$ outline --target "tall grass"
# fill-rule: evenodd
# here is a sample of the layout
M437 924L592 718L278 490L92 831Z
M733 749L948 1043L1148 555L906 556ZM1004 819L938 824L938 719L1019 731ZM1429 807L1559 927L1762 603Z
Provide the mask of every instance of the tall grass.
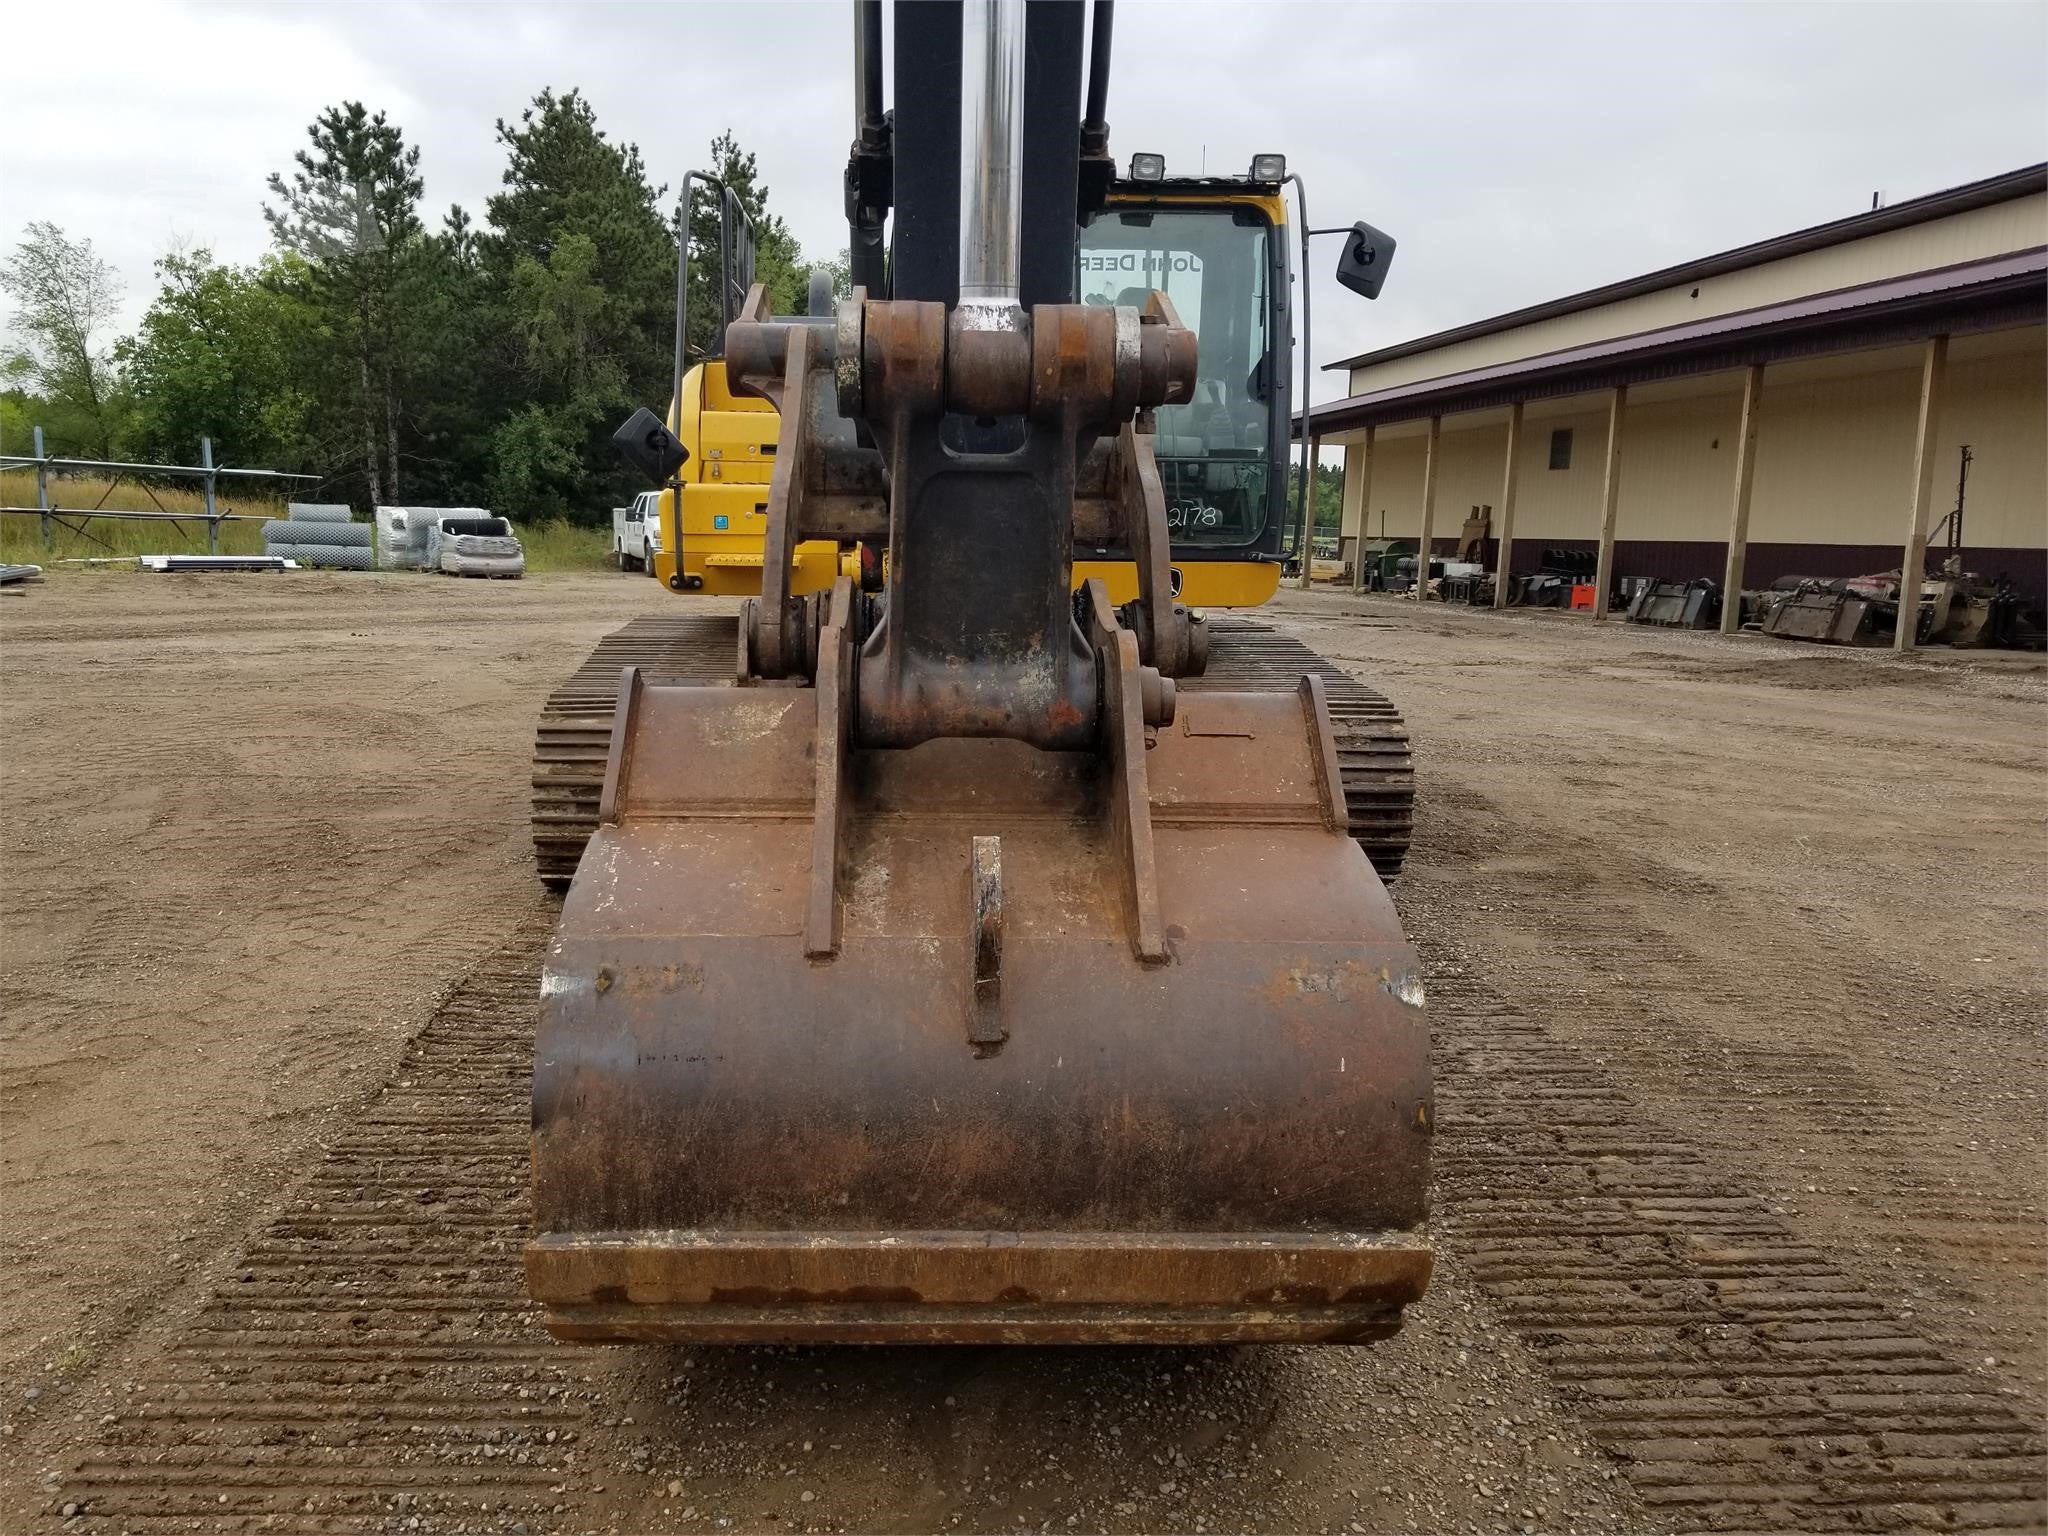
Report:
M45 565L70 557L126 557L141 554L206 553L208 548L203 495L198 489L153 487L155 496L128 479L110 483L105 477L65 477L51 476L49 500L57 507L193 513L201 520L185 522L68 518L53 525L50 544L42 541L40 519L32 514L0 514L0 562ZM283 517L284 498L239 489L216 496L217 511L260 517ZM0 506L36 506L35 473L31 470L0 470ZM261 524L223 523L219 534L222 553L262 554Z
M0 563L27 563L51 567L64 558L131 557L140 554L202 554L208 550L203 494L196 489L154 487L155 497L130 480L110 482L104 477L51 477L50 500L54 506L197 514L201 520L185 522L69 518L53 525L51 542L44 545L39 518L31 514L0 514ZM554 521L513 527L524 547L529 573L607 569L612 565L610 529ZM217 510L263 518L286 516L285 497L238 490L217 495ZM219 549L226 554L263 554L260 522L222 523ZM33 470L0 470L0 505L33 507L37 502Z
M543 523L522 525L515 522L514 529L525 552L527 571L537 573L607 569L613 566L610 528L572 524L562 520L553 520Z

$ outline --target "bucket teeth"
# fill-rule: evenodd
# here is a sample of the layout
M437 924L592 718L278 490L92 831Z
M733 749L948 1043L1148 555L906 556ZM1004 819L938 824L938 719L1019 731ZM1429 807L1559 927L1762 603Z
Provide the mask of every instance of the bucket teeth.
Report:
M973 837L970 864L973 910L972 932L974 943L973 1006L967 1037L980 1053L993 1053L1009 1035L1000 1015L1003 909L1001 841L997 836Z

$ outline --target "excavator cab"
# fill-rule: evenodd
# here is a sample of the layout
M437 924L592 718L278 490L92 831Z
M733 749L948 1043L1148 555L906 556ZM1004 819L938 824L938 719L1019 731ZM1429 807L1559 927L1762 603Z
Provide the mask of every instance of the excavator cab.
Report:
M1024 87L1080 98L1080 8L977 0L960 7L957 54L921 35L926 54L954 58L953 139L924 165L897 157L891 287L858 286L829 319L775 316L756 286L726 333L732 387L770 401L783 423L767 504L762 590L733 625L724 679L620 672L596 828L580 857L543 970L532 1118L535 1231L524 1255L530 1289L561 1338L693 1342L1362 1342L1388 1335L1428 1282L1426 1207L1432 1098L1421 970L1355 825L1331 686L1318 662L1266 687L1213 678L1210 622L1173 596L1167 476L1152 421L1203 439L1193 478L1239 461L1207 444L1246 397L1202 398L1205 376L1243 383L1257 364L1255 317L1219 322L1164 284L1092 304L1072 287L1077 134L1102 136L1099 85L1065 149L1034 136ZM881 590L794 591L795 549L812 537L885 545ZM1136 591L1119 604L1099 579L1073 584L1078 549L1126 551ZM862 6L861 125L880 122L879 7ZM894 124L899 152L917 117L903 97ZM865 213L857 138L848 205ZM1107 69L1106 17L1097 17L1096 79ZM855 271L876 275L855 220Z
M1231 178L1165 178L1160 157L1145 157L1158 176L1113 180L1103 207L1083 211L1076 244L1076 287L1082 304L1142 306L1151 292L1166 294L1199 341L1199 371L1190 400L1156 408L1150 424L1166 500L1176 592L1190 606L1238 608L1262 605L1278 589L1286 513L1290 394L1286 209L1278 186ZM1080 579L1101 578L1119 602L1135 594L1134 574L1117 549L1106 546L1076 551Z

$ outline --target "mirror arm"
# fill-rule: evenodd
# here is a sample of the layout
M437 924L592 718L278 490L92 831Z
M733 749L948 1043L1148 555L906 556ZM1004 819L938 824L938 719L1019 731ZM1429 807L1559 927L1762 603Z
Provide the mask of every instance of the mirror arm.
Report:
M1301 415L1302 467L1296 491L1296 512L1298 523L1294 555L1305 562L1310 559L1308 531L1308 488L1312 473L1309 457L1311 440L1309 416L1312 357L1311 296L1312 280L1309 262L1309 241L1312 234L1306 208L1305 185L1299 173L1291 171L1286 179L1294 185L1301 230L1300 238L1301 348L1302 357L1299 408Z

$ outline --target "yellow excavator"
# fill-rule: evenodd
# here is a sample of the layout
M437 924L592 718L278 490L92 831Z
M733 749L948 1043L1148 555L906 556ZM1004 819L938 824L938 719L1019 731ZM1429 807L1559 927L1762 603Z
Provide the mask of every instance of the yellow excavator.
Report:
M899 12L896 113L881 112L881 6L858 4L857 133L847 175L855 291L824 314L777 318L753 286L723 329L725 388L777 412L758 591L734 618L695 612L614 635L572 683L603 761L593 825L577 831L560 922L544 965L532 1095L534 1231L525 1256L529 1288L561 1338L697 1342L1363 1342L1389 1334L1429 1279L1425 1197L1433 1116L1422 976L1376 869L1405 850L1409 766L1398 718L1294 641L1182 602L1193 564L1227 562L1267 536L1287 393L1286 254L1268 213L1232 214L1229 237L1165 196L1113 206L1105 114L1110 8L1060 5L974 0ZM689 445L648 411L621 428L620 447L658 483L676 476ZM804 545L882 553L801 592ZM546 718L536 765L536 851L550 759ZM1345 756L1362 739L1386 747L1376 770ZM1128 566L1128 597L1085 565Z
M1195 399L1157 407L1150 425L1166 493L1176 595L1191 607L1236 609L1260 606L1276 592L1285 557L1291 327L1285 156L1257 154L1243 175L1168 176L1162 155L1139 153L1120 177L1104 146L1083 146L1077 160L1090 180L1072 232L1076 299L1085 305L1142 305L1149 291L1166 292L1205 345ZM766 401L733 391L722 355L687 364L689 251L687 239L680 250L673 404L666 425L687 454L660 501L662 535L653 573L673 591L758 596L769 484L777 452L780 417ZM701 186L714 198L719 215L718 338L734 318L753 277L753 231L746 209L720 179L692 171L684 195ZM859 575L861 551L809 540L798 547L791 591L824 591L841 571ZM1071 575L1076 588L1099 577L1119 605L1137 595L1136 567L1124 551L1078 550ZM886 149L887 176L870 171L865 182L891 181L900 152L885 121L861 124L848 186L856 190ZM814 273L807 312L828 315L835 300L824 273ZM1376 294L1385 260L1354 285ZM870 549L868 584L875 585L877 553ZM869 270L866 287L878 292L882 273ZM849 206L859 247L861 208ZM1307 353L1305 285L1303 355Z
M1189 606L1250 609L1271 600L1279 582L1285 526L1286 390L1252 374L1261 360L1286 355L1276 336L1287 324L1285 160L1261 155L1243 177L1168 178L1160 156L1138 156L1139 174L1110 181L1101 207L1076 224L1075 261L1080 302L1093 305L1138 304L1153 289L1171 295L1211 346L1197 398L1154 411L1155 447L1167 493L1176 592ZM777 453L780 417L766 401L733 392L723 356L681 367L667 426L688 455L659 502L662 532L652 571L670 590L732 596L759 595L769 485ZM798 594L825 590L842 570L858 576L860 553L822 540L800 544L790 586ZM1072 580L1102 579L1117 604L1137 595L1136 567L1122 552L1104 548L1077 554ZM750 273L751 233L744 210L716 178L692 172L691 183L706 182L721 204L722 246ZM809 313L829 314L834 295L815 273ZM719 329L729 324L745 289L719 280L730 306ZM687 328L686 294L679 291L678 362Z
M1028 106L1025 181L1034 199L1033 238L1025 257L1037 293L1097 306L1138 305L1151 290L1167 294L1201 342L1202 371L1193 399L1156 406L1145 419L1167 502L1171 586L1195 610L1253 608L1272 598L1285 560L1305 558L1306 478L1298 477L1290 519L1286 467L1298 323L1304 399L1310 338L1307 284L1296 307L1289 255L1307 256L1306 212L1290 222L1285 187L1303 188L1280 154L1254 155L1243 175L1172 176L1160 155L1136 152L1122 168L1108 155L1104 113L1112 6L1095 5L1088 104L1078 125L1045 95ZM689 243L679 253L672 405L665 425L682 452L660 498L661 535L653 572L671 591L757 597L782 420L770 402L732 387L723 342L753 279L754 243L746 209L718 177L696 170L684 180L684 205L702 187L718 213L712 356L689 360ZM958 123L946 120L957 105L957 3L918 10L898 40L898 69L917 87L886 115L864 83L846 181L853 278L869 292L946 293L948 252L955 249ZM630 664L693 676L726 665L726 646L693 617L644 618L612 637L550 699L538 731L532 786L536 866L549 888L565 889L596 821L620 667ZM1213 674L1239 685L1282 686L1309 669L1324 678L1337 728L1349 824L1384 878L1400 872L1412 826L1412 781L1405 730L1389 702L1286 637L1219 618ZM795 595L823 592L840 573L878 590L887 551L850 539L800 541L787 582ZM1115 542L1082 537L1073 551L1071 582L1099 579L1118 606L1137 596L1137 566ZM1337 277L1356 292L1377 295L1394 242L1363 223L1353 227ZM1080 43L1033 11L1034 58L1075 62L1060 80L1078 79ZM822 323L836 299L816 273L806 309ZM872 466L839 456L840 468L872 474L863 489L877 507L883 490ZM878 13L868 0L857 34L864 38ZM1072 212L1057 204L1070 180L1078 190ZM881 233L892 210L897 220L886 251ZM879 43L862 60L879 71Z
M723 359L711 359L686 370L667 425L689 456L659 500L661 533L652 571L669 589L723 596L759 595L768 491L775 460L779 418L767 401L732 392ZM799 594L826 589L838 573L843 560L837 543L813 540L799 545L791 584Z

